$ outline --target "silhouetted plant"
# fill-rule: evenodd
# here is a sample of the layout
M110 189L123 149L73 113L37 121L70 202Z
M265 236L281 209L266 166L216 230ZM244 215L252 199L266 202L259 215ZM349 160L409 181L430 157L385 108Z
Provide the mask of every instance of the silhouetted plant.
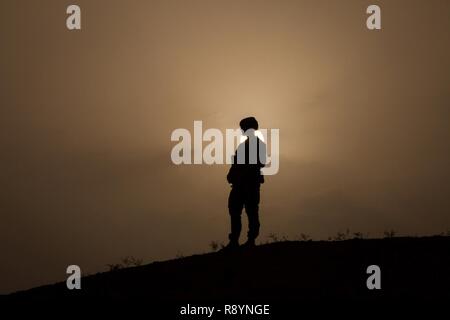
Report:
M396 231L392 230L388 230L390 231L384 231L384 237L387 238L391 238L395 237L396 233Z
M311 237L309 235L302 233L301 233L299 237L299 240L302 241L307 241L311 240Z
M110 272L111 271L116 271L123 268L123 265L121 264L107 264L107 266Z
M334 238L335 241L342 241L347 239L347 235L346 233L338 232L337 233Z
M363 239L364 237L363 233L359 232L355 232L354 234L353 232L354 239Z
M274 233L270 233L268 236L269 239L273 242L278 242L280 241L278 237L279 236Z
M143 261L142 259L138 259L132 256L127 256L121 259L121 263L109 264L105 265L108 267L109 271L116 271L123 268L129 267L133 267L142 265Z
M219 247L219 243L215 241L211 241L210 243L210 247L213 252L216 252L217 251Z
M140 266L142 265L143 261L142 259L138 259L132 256L127 256L123 258L122 259L122 263L125 267L129 267Z

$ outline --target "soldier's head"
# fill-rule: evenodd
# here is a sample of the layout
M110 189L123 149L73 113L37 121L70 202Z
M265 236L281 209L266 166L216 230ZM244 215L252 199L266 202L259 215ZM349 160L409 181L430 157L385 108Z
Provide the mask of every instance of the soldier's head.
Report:
M257 120L253 117L249 117L242 119L239 124L241 129L244 133L245 134L248 130L253 129L253 130L249 131L254 134L254 131L258 130L258 124Z

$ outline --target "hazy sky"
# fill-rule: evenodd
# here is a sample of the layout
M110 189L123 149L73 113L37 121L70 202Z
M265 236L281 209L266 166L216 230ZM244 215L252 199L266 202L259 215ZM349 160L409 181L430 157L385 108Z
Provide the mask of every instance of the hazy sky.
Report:
M121 257L132 255L147 262L208 251L211 240L226 242L229 227L227 204L229 188L225 180L228 166L174 166L170 159L172 129L183 128L193 129L193 120L202 120L205 128L236 128L241 117L256 116L262 128L280 128L280 174L268 177L262 191L260 240L266 241L269 232L296 238L301 232L321 240L347 229L380 237L386 229L409 235L434 234L450 230L450 89L449 1L300 1L236 1L115 1L7 0L0 3L1 64L0 207L0 294L64 279L66 265L79 264L84 274L106 270L105 264L119 262ZM77 3L82 9L82 31L67 31L65 23L67 5ZM378 3L382 10L382 31L369 31L365 25L367 5Z

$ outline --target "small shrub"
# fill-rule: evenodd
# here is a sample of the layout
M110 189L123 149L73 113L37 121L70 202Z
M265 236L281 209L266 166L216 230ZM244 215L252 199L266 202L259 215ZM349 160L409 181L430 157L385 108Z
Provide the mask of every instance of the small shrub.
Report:
M363 233L359 232L355 232L354 234L353 232L354 239L363 239L364 237Z
M342 241L347 239L347 235L346 233L338 232L337 233L334 238L334 241Z
M271 241L272 242L278 242L280 241L278 237L275 233L270 233L268 236L268 237Z
M215 241L211 241L209 247L210 245L211 250L214 252L216 252L217 251L219 247L219 243Z
M299 240L302 241L307 241L311 240L311 237L309 235L302 233L301 233L299 237Z
M121 259L121 263L107 264L106 267L107 265L109 271L115 271L128 267L133 267L142 265L143 261L142 259L138 259L132 256L127 256Z
M121 264L107 264L108 270L111 271L116 271L123 268L123 265Z
M392 230L388 230L390 231L384 231L384 237L387 238L391 238L395 237L396 233L396 231Z
M130 267L141 266L143 262L143 260L142 259L138 259L132 256L127 256L123 258L122 259L122 264L126 267Z

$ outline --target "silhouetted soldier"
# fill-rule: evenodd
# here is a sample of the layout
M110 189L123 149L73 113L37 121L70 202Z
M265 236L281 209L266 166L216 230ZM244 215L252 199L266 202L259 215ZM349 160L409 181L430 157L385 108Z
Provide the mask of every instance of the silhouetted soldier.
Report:
M241 231L241 214L244 206L248 217L248 239L244 246L251 247L255 245L255 240L258 236L260 227L259 218L260 184L264 182L264 177L261 173L261 168L265 166L266 160L266 144L255 135L255 132L258 128L258 121L253 117L249 117L240 121L240 127L247 139L239 145L232 160L232 165L227 176L227 180L232 186L228 201L228 205L231 222L231 232L229 235L229 242L225 249L231 249L239 247L239 238Z

